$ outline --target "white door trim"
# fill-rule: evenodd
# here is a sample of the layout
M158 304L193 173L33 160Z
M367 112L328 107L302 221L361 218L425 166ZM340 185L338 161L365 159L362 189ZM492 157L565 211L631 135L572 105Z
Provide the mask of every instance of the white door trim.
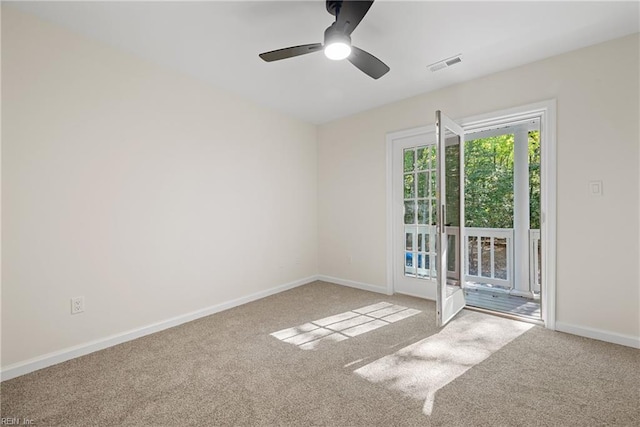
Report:
M556 198L557 192L556 181L557 177L556 130L556 100L553 99L461 119L456 121L461 124L466 133L472 133L498 125L540 116L541 122L541 228L543 273L542 306L542 317L546 328L555 330L556 316L556 231L557 213ZM394 263L394 224L393 201L393 168L392 160L394 140L424 134L434 130L433 125L391 132L386 135L387 221L387 293L393 293L394 269L398 267Z

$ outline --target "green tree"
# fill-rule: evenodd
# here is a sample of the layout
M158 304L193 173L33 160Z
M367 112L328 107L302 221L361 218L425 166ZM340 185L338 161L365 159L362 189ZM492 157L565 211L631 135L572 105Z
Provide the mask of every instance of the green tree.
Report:
M466 226L470 227L491 228L513 228L513 154L514 134L507 134L468 141L465 145L465 210Z
M514 179L514 134L506 134L497 136L467 141L465 145L465 208L466 226L470 227L493 228L513 228L513 217L514 195L513 189ZM538 131L532 131L528 133L529 165L530 228L540 228L540 136Z
M540 191L541 187L540 172L541 157L540 144L540 135L539 131L532 131L528 133L529 151L529 181L530 215L530 229L540 229Z

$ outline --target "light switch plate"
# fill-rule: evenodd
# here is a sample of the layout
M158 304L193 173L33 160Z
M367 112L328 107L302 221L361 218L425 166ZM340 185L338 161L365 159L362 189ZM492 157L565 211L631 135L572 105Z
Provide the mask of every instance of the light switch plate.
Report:
M592 197L599 197L603 195L603 184L602 180L591 180L593 181L589 181L589 195Z

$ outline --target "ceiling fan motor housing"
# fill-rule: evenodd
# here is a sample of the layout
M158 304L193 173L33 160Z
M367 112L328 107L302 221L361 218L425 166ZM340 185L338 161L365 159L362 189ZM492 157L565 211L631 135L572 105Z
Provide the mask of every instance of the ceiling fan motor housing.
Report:
M343 43L351 46L351 37L340 30L336 28L335 23L334 23L325 30L324 35L324 45L327 46L333 43Z
M337 29L335 23L325 31L325 35L324 52L326 57L332 60L340 60L350 57L352 50L350 36L344 32Z

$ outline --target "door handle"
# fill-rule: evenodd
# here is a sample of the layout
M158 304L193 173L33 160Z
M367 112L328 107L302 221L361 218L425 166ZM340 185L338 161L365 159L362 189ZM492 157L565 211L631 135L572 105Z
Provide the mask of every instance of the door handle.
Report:
M440 224L441 228L440 232L444 234L446 231L445 223L446 219L445 212L446 214L445 208L445 204L441 205L441 219Z

